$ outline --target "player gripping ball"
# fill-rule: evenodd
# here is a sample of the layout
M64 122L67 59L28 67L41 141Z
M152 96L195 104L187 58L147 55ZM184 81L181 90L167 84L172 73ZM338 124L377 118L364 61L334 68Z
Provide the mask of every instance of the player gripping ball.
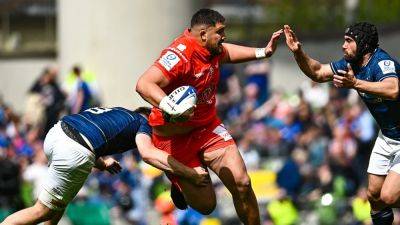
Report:
M160 102L159 107L164 113L164 117L166 121L173 122L182 122L186 121L191 117L194 112L194 108L196 107L197 100L197 96L195 88L191 86L180 86L173 91L168 95L163 98Z

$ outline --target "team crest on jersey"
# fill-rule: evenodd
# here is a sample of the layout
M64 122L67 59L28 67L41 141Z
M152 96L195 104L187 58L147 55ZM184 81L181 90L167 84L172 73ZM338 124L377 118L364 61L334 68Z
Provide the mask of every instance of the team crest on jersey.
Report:
M384 61L380 61L378 64L381 69L383 73L383 74L396 73L395 70L395 65L393 61L391 60L383 60Z
M170 71L180 60L180 59L175 53L171 51L167 51L159 60L158 62L168 71Z

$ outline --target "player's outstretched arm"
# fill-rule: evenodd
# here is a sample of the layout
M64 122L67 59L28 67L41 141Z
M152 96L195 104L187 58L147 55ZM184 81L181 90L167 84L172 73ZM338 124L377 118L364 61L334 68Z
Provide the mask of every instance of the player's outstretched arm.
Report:
M139 152L142 157L143 161L159 169L177 176L188 180L196 185L204 186L208 184L210 181L209 175L207 171L203 169L194 169L186 166L179 162L169 154L156 148L151 141L151 137L143 133L137 134L135 139L137 146Z
M269 42L265 48L256 48L237 45L233 44L225 43L223 45L227 52L227 53L223 59L221 59L221 63L238 63L243 62L270 57L272 56L275 51L277 47L277 44L281 34L284 33L282 29L273 33Z
M290 51L294 52L294 57L299 67L305 75L306 75L311 79L316 82L324 82L329 81L333 79L333 72L329 65L330 64L322 64L318 61L308 56L302 49L301 45L292 29L288 25L284 25L284 32L286 40L286 43Z

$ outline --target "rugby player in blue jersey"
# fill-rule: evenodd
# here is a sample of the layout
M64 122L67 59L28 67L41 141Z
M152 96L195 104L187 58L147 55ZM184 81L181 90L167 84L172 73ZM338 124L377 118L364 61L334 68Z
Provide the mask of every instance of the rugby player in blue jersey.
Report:
M210 181L208 174L203 168L189 168L180 163L166 153L154 147L151 138L152 128L148 125L147 118L150 113L150 108L141 107L133 111L120 107L110 108L101 108L97 107L86 110L78 114L74 114L63 117L48 133L44 142L44 150L49 162L48 176L43 185L42 190L35 205L12 214L3 221L1 225L37 224L46 220L46 224L57 224L61 217L67 205L75 196L82 186L93 167L107 171L113 174L120 171L121 167L117 161L111 158L102 159L103 156L124 152L133 149L137 149L141 155L144 161L166 172L180 177L200 186L208 185Z
M399 207L400 187L400 112L399 86L400 64L387 53L378 46L378 33L375 26L366 22L360 22L352 25L346 29L342 47L344 54L344 58L329 64L323 64L308 56L302 49L301 44L289 26L285 24L284 31L288 48L294 53L294 57L299 67L308 77L317 82L333 81L335 86L341 88L351 88L356 90L366 105L379 126L380 131L371 154L368 169L368 198L371 205L371 217L374 225L388 225L393 223L393 208Z

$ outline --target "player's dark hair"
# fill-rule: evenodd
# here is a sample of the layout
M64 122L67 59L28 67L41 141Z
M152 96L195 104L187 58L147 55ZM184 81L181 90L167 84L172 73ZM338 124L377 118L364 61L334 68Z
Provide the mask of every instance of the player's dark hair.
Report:
M149 107L139 107L135 109L134 112L145 115L145 116L149 117L149 116L151 112L151 108Z
M196 25L209 25L214 26L218 23L223 23L225 22L225 18L218 12L214 10L204 8L199 10L192 16L191 23L191 27L193 27Z
M379 39L377 30L376 26L370 23L366 22L360 22L354 24L350 26L346 29L345 34L346 35L354 39L357 45L357 47L356 58L360 59L363 55L374 52L374 51L379 45Z

